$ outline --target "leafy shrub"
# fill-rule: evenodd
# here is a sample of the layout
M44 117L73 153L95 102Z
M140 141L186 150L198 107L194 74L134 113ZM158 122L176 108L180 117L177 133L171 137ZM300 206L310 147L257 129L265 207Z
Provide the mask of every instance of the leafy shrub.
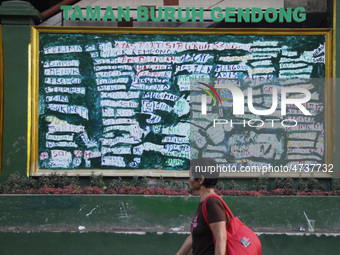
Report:
M297 186L297 191L305 191L307 189L307 185L302 178L299 178Z
M112 189L116 191L119 190L125 186L126 186L126 185L125 181L124 183L121 177L117 177L119 178L114 179L110 182L109 189Z
M278 189L286 189L284 190L292 189L293 187L293 182L292 178L276 178L275 181L275 188Z
M262 190L266 191L268 190L268 186L269 180L267 177L261 177L252 181L254 182L253 187L256 191L258 191Z
M132 182L132 187L136 187L147 188L148 186L149 178L145 177L145 176L140 178L136 176L134 176Z
M238 190L239 189L239 185L233 180L232 180L228 183L227 188L227 189L232 190Z
M74 186L78 186L79 178L78 176L68 176L66 171L64 174L60 175L60 174L56 172L53 172L48 175L44 175L39 177L40 188L41 187L59 188L57 187L63 188L71 185Z
M38 181L32 178L28 178L17 173L11 174L7 180L0 183L0 193L44 194L130 194L153 195L190 195L197 196L198 193L189 189L189 185L187 181L171 181L171 189L169 186L170 181L165 182L161 176L159 187L152 188L148 188L149 179L146 177L134 177L129 184L125 182L119 177L112 180L107 190L105 186L102 174L96 175L94 173L90 176L91 186L81 187L78 184L79 178L67 176L67 172L61 175L55 172L48 175L41 176ZM253 187L256 191L242 190L238 190L238 186L233 179L227 185L220 181L217 185L215 192L221 195L238 196L282 196L287 195L310 196L340 196L340 184L339 180L333 180L332 185L332 191L326 191L325 188L318 186L318 180L311 178L307 180L300 178L297 181L296 190L293 189L293 180L290 178L279 178L275 179L275 189L267 192L269 180L267 177L255 178Z
M96 187L101 188L105 187L105 183L104 182L102 173L101 173L97 175L93 174L95 173L93 171L90 177L90 186L92 187Z
M225 188L225 184L224 183L220 181L220 182L217 183L215 187L216 190L224 190Z
M338 178L337 180L333 180L332 183L332 187L334 191L340 191L340 181Z
M308 178L307 189L311 191L313 190L317 190L318 186L318 180L314 178L310 178L309 180Z
M36 188L37 183L36 182L34 179L23 176L17 172L15 173L10 175L7 180L3 183L1 183L1 186L0 191L3 193L13 193L24 190L29 189Z
M146 189L148 187L149 179L150 178L148 178L144 176L145 177L142 177L139 183L139 187L143 188L141 189Z
M182 182L176 181L172 183L171 188L172 190L177 191L185 190L185 186L184 182Z
M162 176L160 176L160 183L159 187L162 189L169 188L169 183L164 180Z

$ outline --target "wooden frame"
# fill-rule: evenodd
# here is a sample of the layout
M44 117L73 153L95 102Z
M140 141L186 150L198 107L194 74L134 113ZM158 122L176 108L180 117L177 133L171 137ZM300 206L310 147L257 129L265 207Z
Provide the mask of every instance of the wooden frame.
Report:
M32 71L31 84L29 84L29 89L31 96L29 123L30 136L27 138L32 142L28 148L31 152L30 161L28 164L28 171L31 176L38 176L57 171L57 170L49 170L38 169L38 131L39 125L38 120L39 72L39 33L65 33L104 34L118 34L122 33L127 34L155 34L188 35L192 34L205 35L222 35L226 34L235 35L310 35L324 35L326 39L325 66L326 78L332 78L332 57L331 53L332 47L332 30L328 29L230 29L183 29L169 28L165 29L159 28L122 28L76 27L32 27ZM82 170L58 170L62 172L67 171L68 175L90 176L93 172L100 173L104 176L132 176L173 177L188 177L188 171L166 170L159 170L155 169L149 170L122 170L90 169ZM333 108L334 102L333 92L334 86L328 81L326 85L325 97L332 100L325 100L325 137L326 141L325 148L325 163L330 165L333 161L332 157L333 147L333 121L334 115ZM320 178L329 178L332 176L328 173L290 173L288 177L308 177L312 176ZM245 174L235 173L228 173L228 178L251 178L261 176L257 173L249 173ZM277 173L271 173L269 177L287 177L287 174Z

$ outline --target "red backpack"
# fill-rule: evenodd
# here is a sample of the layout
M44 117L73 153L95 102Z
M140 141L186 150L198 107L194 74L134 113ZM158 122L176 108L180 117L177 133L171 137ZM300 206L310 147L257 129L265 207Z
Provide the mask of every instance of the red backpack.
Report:
M208 214L206 206L207 200L211 197L215 197L219 198L224 205L228 221L226 229L227 233L226 254L229 255L261 255L261 243L258 237L251 229L246 226L240 221L238 217L234 217L231 211L221 197L216 194L211 194L204 200L202 208L203 216L210 229L210 225L208 221ZM216 242L213 236L214 244Z

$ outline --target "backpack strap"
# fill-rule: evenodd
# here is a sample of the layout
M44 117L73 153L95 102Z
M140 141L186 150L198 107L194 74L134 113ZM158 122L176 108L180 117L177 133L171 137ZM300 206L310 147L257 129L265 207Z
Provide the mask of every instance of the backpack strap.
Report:
M207 202L210 197L215 197L219 199L222 203L225 209L227 216L227 218L228 220L234 218L234 216L230 209L224 201L220 196L214 193L214 194L209 195L204 201L202 206L202 210L203 216L207 224L209 225L208 218L208 214L207 210L206 205Z
M203 202L202 209L203 216L207 224L211 231L212 233L212 230L208 220L208 214L206 204L209 198L212 197L217 197L222 203L225 209L226 214L227 216L227 220L234 218L234 217L230 209L224 201L220 196L214 193L214 194L209 195ZM215 246L216 242L214 235L213 234L213 240Z

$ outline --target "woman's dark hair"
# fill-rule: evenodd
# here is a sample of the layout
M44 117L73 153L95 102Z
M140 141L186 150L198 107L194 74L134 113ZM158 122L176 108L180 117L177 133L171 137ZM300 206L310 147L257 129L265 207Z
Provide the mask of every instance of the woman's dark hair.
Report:
M214 188L217 183L217 181L219 176L219 172L217 168L217 163L214 159L210 158L200 158L196 159L192 159L190 162L190 170L192 174L192 175L197 182L203 175L204 179L203 185L208 188Z

